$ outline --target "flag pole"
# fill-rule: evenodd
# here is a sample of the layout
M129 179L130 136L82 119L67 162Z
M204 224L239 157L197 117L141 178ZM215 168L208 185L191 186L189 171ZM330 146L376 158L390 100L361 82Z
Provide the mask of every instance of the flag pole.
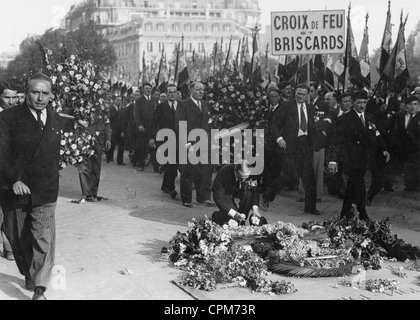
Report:
M348 64L348 52L350 40L350 27L349 29L350 21L351 3L350 1L348 9L347 26L347 30L346 47L345 51L344 68L343 90L343 92L345 91L346 79L347 70Z

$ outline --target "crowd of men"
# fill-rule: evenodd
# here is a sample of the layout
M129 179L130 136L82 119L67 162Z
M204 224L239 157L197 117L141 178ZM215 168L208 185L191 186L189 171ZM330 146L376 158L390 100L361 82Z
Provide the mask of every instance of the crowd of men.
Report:
M104 200L98 193L103 152L107 163L115 162L120 166L126 166L125 160L129 159L131 165L143 173L150 163L155 174L163 174L161 189L173 199L177 199L176 180L180 175L180 195L183 207L193 208L193 191L198 205L216 207L220 210L213 213L213 221L222 225L233 219L243 225L250 216L262 219L259 209L268 210L270 204L281 190L288 189L304 195L304 212L315 215L321 215L316 206L323 198L324 189L343 200L341 217L350 217L358 213L361 219L369 219L366 208L380 191L393 192L397 175L403 174L405 192L417 191L420 183L420 87L415 88L405 99L392 96L385 98L381 91L350 89L343 92L329 91L317 83L301 84L294 87L289 81L268 84L261 103L269 109L269 126L264 155L264 172L258 177L250 176L250 164L245 161L220 168L207 163L194 163L188 158L186 163L158 163L156 153L161 142L155 138L161 129L171 129L181 139L179 123L187 122L187 138L192 130L201 129L208 133L211 128L209 103L204 100L206 87L201 81L190 84L190 95L184 98L176 85L168 85L165 92L161 92L147 82L133 92L109 91L104 102L109 116L97 120L92 125L79 120L80 125L93 133L100 132L95 148L97 155L78 167L82 194L86 201L93 202ZM0 82L0 113L13 108L21 110L0 117L11 130L0 128L2 135L16 134L20 138L13 121L21 112L31 111L42 133L50 117L56 121L55 115L48 112L41 115L52 94L51 82L41 75L29 81L28 91L7 82ZM22 261L22 250L5 235L2 222L3 256L12 261L16 251L19 255L17 262L26 278L28 287L42 288L33 297L43 298L45 280L33 279ZM32 201L36 191L27 189L24 184L19 184L13 188L14 196L29 197L29 212L38 208ZM198 140L177 142L177 160L182 145L191 153L197 152L194 147ZM10 190L2 190L1 207L7 211L11 211L6 195ZM41 201L43 206L51 205L45 210L50 216L54 210L55 202L53 198L48 204ZM368 170L371 174L370 188L366 190L365 176ZM3 147L16 152L23 151L11 146L8 140ZM2 163L3 173L10 167ZM39 137L40 141L44 141L41 133L35 130ZM29 158L39 154L36 148L33 153ZM32 284L34 280L41 281L41 285ZM2 187L8 186L2 181Z

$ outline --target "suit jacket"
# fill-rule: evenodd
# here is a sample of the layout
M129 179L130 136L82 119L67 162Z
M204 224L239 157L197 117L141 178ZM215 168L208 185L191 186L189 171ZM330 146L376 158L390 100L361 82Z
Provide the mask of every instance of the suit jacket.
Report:
M170 101L166 101L156 106L154 114L153 123L153 135L155 138L159 130L165 129L169 129L174 131L175 132L176 131L175 120L176 115L176 111L171 109L169 102ZM179 102L177 102L177 107L179 107Z
M241 198L242 192L247 189L251 191L253 200L253 205L259 206L259 202L260 198L258 190L256 181L252 183L252 177L248 178L244 183L244 186L242 190L239 188L234 171L235 164L227 165L222 167L216 176L212 187L213 195L214 200L219 209L223 212L228 212L232 209L236 210L238 209L232 206L234 198Z
M359 116L355 110L351 109L349 112L340 117L340 126L338 134L338 141L343 158L344 170L354 169L357 170L366 170L369 164L375 161L376 151L387 151L385 143L378 131L375 124L373 116L366 112L365 113L365 120L366 124L365 128Z
M287 147L286 149L280 149L280 153L292 155L297 153L296 147L298 139L299 125L299 118L297 104L296 100L292 101L284 102L281 106L281 108L271 123L270 122L269 130L275 141L281 137L286 141ZM308 137L310 145L312 146L315 127L314 126L314 107L306 102L307 113L308 119Z
M134 118L137 128L141 126L145 128L147 134L153 134L153 117L156 105L158 104L156 99L152 97L150 101L146 99L143 94L136 102L134 109Z
M47 109L47 120L43 132L40 128L35 118L32 114L26 102L20 105L0 113L0 143L1 157L0 159L2 188L7 191L11 191L14 184L19 181L25 183L31 189L31 195L21 196L12 196L14 203L26 205L33 205L37 206L56 202L58 197L59 181L59 168L61 133L62 122L59 115L54 111Z
M193 144L198 141L192 140L185 140L186 137L179 135L180 129L179 127L180 121L187 121L187 137L192 130L196 129L200 129L205 130L209 139L210 139L210 128L209 124L210 118L210 114L208 102L204 101L201 101L202 109L201 111L191 98L179 102L176 114L176 133L180 140L181 145L189 143Z
M394 150L404 155L420 152L420 111L415 116L409 123L407 129L405 126L405 122L406 112L402 112L397 114L395 120L395 126L392 137L391 144Z

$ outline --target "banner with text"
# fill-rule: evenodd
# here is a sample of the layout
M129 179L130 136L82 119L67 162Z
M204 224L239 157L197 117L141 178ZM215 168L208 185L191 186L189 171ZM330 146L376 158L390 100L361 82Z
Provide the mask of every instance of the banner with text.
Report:
M272 55L294 55L340 53L345 52L345 24L346 20L345 15L345 10L326 10L322 11L286 12L271 12L272 38Z

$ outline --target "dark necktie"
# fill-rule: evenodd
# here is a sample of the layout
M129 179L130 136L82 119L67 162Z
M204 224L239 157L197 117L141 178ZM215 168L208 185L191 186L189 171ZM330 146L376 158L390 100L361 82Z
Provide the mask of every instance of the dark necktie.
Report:
M303 108L303 104L301 104L300 107L301 118L301 122L300 129L304 132L308 131L307 130L307 119L305 115L304 109Z
M42 111L36 111L37 117L37 121L39 125L42 130L44 129L44 124L41 118Z
M175 111L174 102L172 102L170 103L171 107L171 110L174 111Z
M414 114L411 114L409 120L407 124L407 128L409 126L412 121L414 117Z
M200 110L201 111L202 111L201 102L202 101L198 101L198 106Z

